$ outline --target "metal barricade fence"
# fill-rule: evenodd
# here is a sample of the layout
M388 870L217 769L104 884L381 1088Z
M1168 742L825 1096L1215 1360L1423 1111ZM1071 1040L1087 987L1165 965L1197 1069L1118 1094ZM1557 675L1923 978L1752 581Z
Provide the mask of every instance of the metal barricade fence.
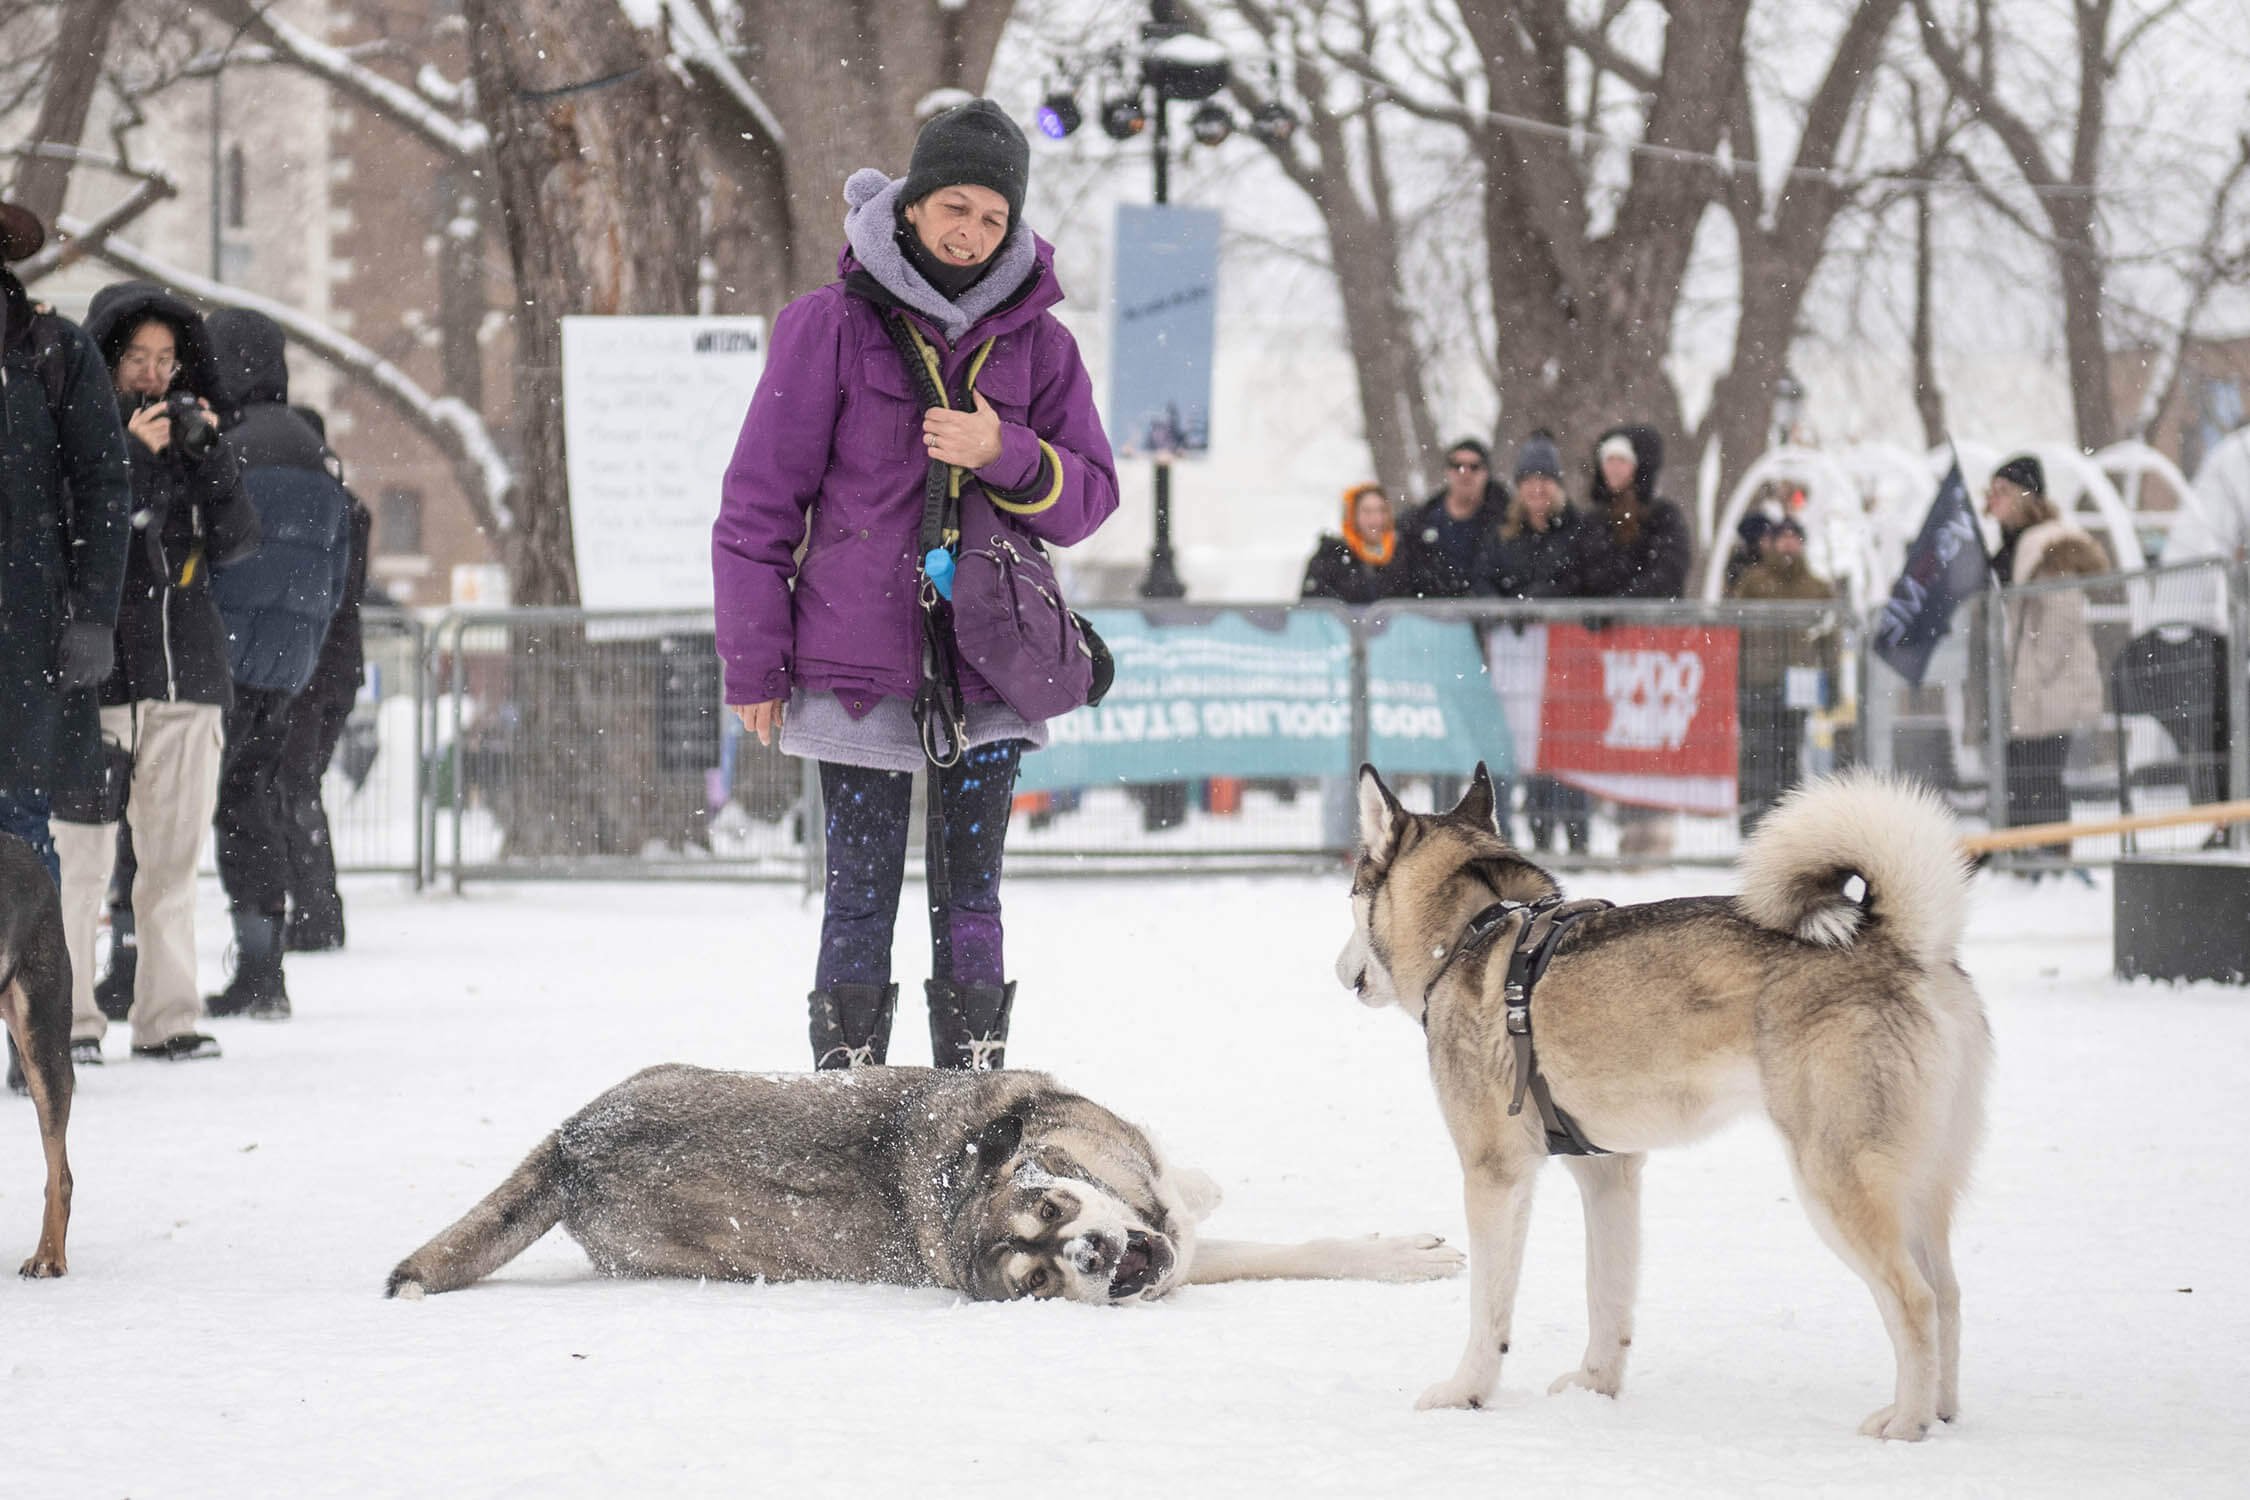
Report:
M469 878L716 878L804 881L808 767L741 733L725 709L709 611L605 612L544 608L447 612L433 629L425 843L432 873L444 868L456 890Z
M1053 746L1028 758L1008 852L1011 871L1047 875L1282 867L1333 862L1351 847L1354 768L1371 757L1414 806L1450 805L1477 760L1488 760L1510 797L1510 836L1564 864L1599 859L1725 861L1739 845L1739 824L1801 776L1850 761L1857 745L1858 630L1839 605L1451 601L1387 604L1360 613L1325 604L1154 604L1092 612L1124 663L1119 686L1101 708L1050 726ZM813 769L743 735L724 709L707 612L449 611L427 627L419 713L384 717L386 745L410 722L422 792L417 846L425 878L714 878L816 881L821 829Z
M1146 604L1089 611L1120 657L1120 684L1101 707L1050 724L1050 747L1026 758L1007 855L1013 873L1047 875L1271 869L1332 863L1352 846L1354 768L1372 759L1411 807L1450 805L1481 758L1507 792L1509 838L1555 863L1724 863L1761 811L1798 779L1863 760L1930 781L1970 823L2021 824L2051 811L2052 766L2027 761L2009 700L2005 669L2010 609L2065 595L2083 626L2101 702L2062 737L2063 806L2083 817L2172 807L2250 785L2244 642L2250 627L2250 564L2210 563L1987 592L1961 607L1920 688L1910 688L1869 652L1865 631L1843 605L1612 600L1388 602L1358 612L1327 604ZM421 881L508 878L714 878L818 883L822 832L816 769L746 736L725 710L708 611L452 610L424 623L397 611L367 612L369 679L327 783L341 869L414 871ZM2079 839L2067 855L2080 864L2114 858L2128 843ZM2207 837L2197 828L2142 836L2141 848L2189 847Z
M1966 703L1969 730L1979 741L1985 775L1983 816L1993 828L2178 808L2226 798L2229 786L2242 786L2239 702L2245 676L2243 567L2213 560L2120 574L2029 583L1987 595L1979 616ZM2105 862L2124 852L2226 844L2226 830L2190 825L2127 836L2106 835L2014 854L2009 863L2026 868Z

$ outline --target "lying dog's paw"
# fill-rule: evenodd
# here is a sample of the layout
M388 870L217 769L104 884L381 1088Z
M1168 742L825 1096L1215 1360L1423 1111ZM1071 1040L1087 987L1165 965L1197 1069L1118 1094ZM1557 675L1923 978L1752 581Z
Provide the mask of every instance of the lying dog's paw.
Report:
M1416 1410L1423 1411L1446 1409L1482 1409L1487 1393L1475 1383L1466 1381L1457 1375L1426 1389L1416 1402Z
M1396 1282L1438 1280L1458 1275L1467 1263L1463 1253L1434 1234L1391 1236L1377 1234L1355 1242L1346 1242L1361 1265L1360 1274L1368 1279Z

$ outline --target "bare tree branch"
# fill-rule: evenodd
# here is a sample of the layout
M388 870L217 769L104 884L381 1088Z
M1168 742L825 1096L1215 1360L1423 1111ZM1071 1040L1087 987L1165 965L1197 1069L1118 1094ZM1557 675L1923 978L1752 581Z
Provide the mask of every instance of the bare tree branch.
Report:
M195 0L200 9L266 46L288 64L330 84L344 97L393 122L450 156L471 162L482 158L489 146L489 137L480 122L458 118L434 104L415 88L396 82L353 58L347 51L327 44L271 14L272 0Z
M514 527L510 507L517 484L514 468L494 441L480 414L455 398L433 396L388 359L336 329L282 302L200 276L114 237L97 235L95 225L64 215L58 226L89 254L134 275L158 282L204 308L235 307L262 313L280 326L291 340L385 402L447 457L460 481L477 522L495 537L505 536Z

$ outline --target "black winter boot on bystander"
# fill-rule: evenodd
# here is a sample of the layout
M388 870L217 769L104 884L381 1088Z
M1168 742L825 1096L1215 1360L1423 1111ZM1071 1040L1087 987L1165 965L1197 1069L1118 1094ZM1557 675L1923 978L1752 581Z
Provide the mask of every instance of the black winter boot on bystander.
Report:
M825 1070L884 1064L898 993L898 985L835 984L826 990L814 990L809 996L811 1045L816 1068Z
M132 908L119 906L111 908L111 948L108 968L95 986L96 1005L104 1017L113 1022L127 1021L134 1000L137 966L137 945Z
M281 913L239 909L233 913L236 936L236 970L225 989L206 998L206 1010L213 1017L249 1016L254 1018L280 1020L290 1018L293 1009L284 985L282 966L283 918Z
M1016 985L959 985L933 978L926 982L933 1060L935 1067L977 1071L998 1070L1005 1066L1005 1046Z

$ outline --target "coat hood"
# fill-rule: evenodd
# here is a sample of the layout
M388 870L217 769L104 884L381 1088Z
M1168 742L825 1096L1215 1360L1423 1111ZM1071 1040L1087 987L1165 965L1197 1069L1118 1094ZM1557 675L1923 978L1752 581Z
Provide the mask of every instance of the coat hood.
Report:
M1621 424L1604 431L1594 445L1592 494L1598 503L1607 504L1610 496L1601 478L1599 448L1613 437L1622 436L1632 445L1636 457L1635 488L1644 504L1657 499L1657 484L1663 460L1663 446L1660 434L1653 427L1643 424Z
M891 179L877 168L854 171L845 186L847 247L839 271L847 276L855 264L901 304L931 320L949 343L958 343L972 326L1014 300L1028 277L1039 273L1051 282L1052 249L1019 223L1011 225L986 275L955 300L947 298L914 268L896 242L906 179ZM1058 291L1034 311L1060 300ZM1036 288L1027 302L1041 295Z
M224 411L237 411L254 402L288 403L288 383L285 333L271 317L247 309L227 308L214 312L208 320L207 329L216 365L217 388L211 398Z
M217 397L216 363L205 321L190 302L173 291L143 280L112 284L95 293L82 327L100 349L105 364L114 372L120 352L134 329L151 316L170 324L177 342L180 367L174 386L211 400Z

